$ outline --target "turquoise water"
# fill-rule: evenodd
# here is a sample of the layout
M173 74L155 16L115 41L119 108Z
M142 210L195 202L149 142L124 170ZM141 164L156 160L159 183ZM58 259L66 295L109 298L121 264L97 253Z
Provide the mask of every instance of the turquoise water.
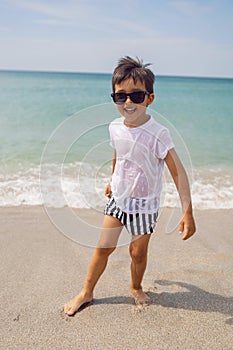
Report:
M195 78L177 78L163 77L158 79L158 88L157 92L158 98L157 109L169 119L180 131L190 151L194 165L199 166L203 165L216 167L227 165L231 167L233 164L233 158L232 154L233 146L233 106L232 102L233 94L233 79Z
M87 196L93 205L102 205L104 200L101 193L110 174L111 150L108 144L108 123L118 115L116 110L110 99L111 87L111 75L105 74L21 72L0 71L0 136L1 144L0 165L0 183L1 205L6 206L26 204L31 205L44 203L41 197L41 188L38 178L48 179L47 190L55 195L53 186L60 173L56 170L62 162L63 177L61 182L66 202L57 204L51 198L51 205L69 205L73 207L86 207L87 203L80 195L80 188L89 187ZM195 206L199 208L233 208L233 155L233 107L232 103L233 91L233 79L173 77L158 76L155 85L156 101L148 111L154 117L168 126L183 160L188 169L192 186ZM178 205L174 189L168 178L165 187L168 193L163 205L170 206ZM77 180L79 174L82 178L81 182Z

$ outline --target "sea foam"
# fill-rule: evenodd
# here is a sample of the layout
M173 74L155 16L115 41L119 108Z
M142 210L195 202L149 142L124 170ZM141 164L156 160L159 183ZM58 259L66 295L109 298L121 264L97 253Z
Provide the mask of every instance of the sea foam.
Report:
M100 172L98 168L91 164L84 167L85 171L79 171L82 167L81 163L74 163L69 165L65 165L63 169L58 171L56 165L49 164L46 171L42 175L40 166L32 167L26 170L22 170L12 173L8 172L0 175L0 206L14 206L27 205L31 206L38 205L43 205L56 208L61 207L68 206L72 208L103 208L107 200L104 194L105 187L110 179L110 172ZM197 209L226 209L233 208L233 182L232 177L228 174L223 175L223 173L210 171L208 176L205 171L201 176L199 171L194 171L194 178L191 182L191 187L193 207ZM161 207L180 207L179 198L174 184L171 179L164 178L163 190L161 196Z

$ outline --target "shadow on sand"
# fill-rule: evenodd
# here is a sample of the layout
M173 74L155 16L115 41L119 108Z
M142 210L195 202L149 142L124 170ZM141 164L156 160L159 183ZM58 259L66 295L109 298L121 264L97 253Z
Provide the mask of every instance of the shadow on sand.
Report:
M163 307L197 311L204 312L217 312L226 315L230 316L230 318L226 320L226 324L233 325L233 297L227 297L217 294L208 292L194 285L188 283L176 281L162 280L155 280L154 283L159 286L170 287L176 288L176 291L167 291L159 293L155 293L150 291L147 293L151 299L153 304L161 305ZM179 288L183 289L181 291L177 290Z
M197 311L204 312L217 312L231 317L226 320L226 324L233 325L233 297L225 297L221 295L213 293L208 292L194 285L188 283L176 281L162 280L154 280L156 291L156 284L158 287L161 286L171 288L171 291L154 292L150 290L147 293L151 299L152 304L162 306L168 308L175 308L180 309ZM115 297L106 297L108 298L95 299L94 303L98 305L99 304L129 304L133 305L133 301L131 297L117 296ZM176 291L172 291L173 288ZM178 290L180 287L181 291Z

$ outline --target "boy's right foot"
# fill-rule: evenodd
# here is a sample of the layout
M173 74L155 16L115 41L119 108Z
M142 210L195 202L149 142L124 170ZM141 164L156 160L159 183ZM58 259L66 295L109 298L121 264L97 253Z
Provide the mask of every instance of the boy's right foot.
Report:
M131 288L131 293L133 298L135 302L135 305L138 306L149 305L150 303L150 297L141 289L136 290L136 289Z
M67 303L64 307L64 312L69 316L73 316L80 308L86 304L91 304L93 300L93 295L90 295L86 296L81 293Z

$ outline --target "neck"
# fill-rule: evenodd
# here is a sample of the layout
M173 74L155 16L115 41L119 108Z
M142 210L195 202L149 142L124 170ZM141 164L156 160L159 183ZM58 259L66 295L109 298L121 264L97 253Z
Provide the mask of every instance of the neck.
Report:
M125 119L124 122L125 126L127 126L129 128L133 128L138 127L146 123L150 118L150 116L145 114L144 116L140 117L140 119L133 122L132 123L128 122Z

